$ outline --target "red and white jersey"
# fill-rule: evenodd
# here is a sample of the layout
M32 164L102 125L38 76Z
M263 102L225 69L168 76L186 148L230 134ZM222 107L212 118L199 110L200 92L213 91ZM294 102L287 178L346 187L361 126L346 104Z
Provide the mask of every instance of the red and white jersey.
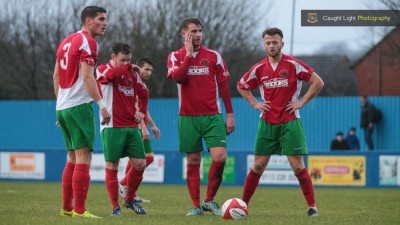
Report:
M89 65L95 67L97 62L98 50L98 44L94 38L90 36L87 32L80 31L70 35L59 44L56 55L57 57L59 77L59 92L58 90L56 109L59 110L69 108L86 103L92 102L93 100L88 93L84 85L80 68L80 63L85 62Z
M109 124L105 125L100 125L100 130L107 128L137 127L138 125L135 120L134 116L137 110L135 105L138 98L141 103L142 101L140 111L146 115L147 110L148 98L149 95L147 87L141 79L138 73L133 74L128 71L114 78L112 81L108 79L107 74L113 68L110 62L109 63L98 66L96 73L96 78L98 82L99 89L107 108L111 115L111 120ZM99 119L102 120L101 114Z
M299 110L295 110L295 113L290 114L284 110L290 101L298 101L302 85L302 79L308 82L314 70L299 60L293 57L285 55L282 55L282 59L277 63L275 70L267 58L254 65L241 79L237 84L240 89L247 90L251 90L258 87L260 91L262 99L265 101L271 101L270 105L271 107L270 111L261 114L260 117L270 124L282 124L300 117Z
M189 116L209 115L222 113L218 88L218 83L226 81L230 79L228 70L223 59L219 53L202 46L201 46L198 52L193 53L190 62L185 81L181 84L177 84L178 88L179 102L179 115ZM184 47L178 50L169 54L168 59L168 77L172 78L173 72L180 67L186 56L186 51Z

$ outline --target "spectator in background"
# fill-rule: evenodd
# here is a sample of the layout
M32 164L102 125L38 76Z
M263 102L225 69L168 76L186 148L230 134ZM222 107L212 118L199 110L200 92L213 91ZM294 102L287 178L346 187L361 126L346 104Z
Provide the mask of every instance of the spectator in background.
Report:
M361 103L361 120L360 125L361 123L361 128L364 129L364 137L369 149L371 152L374 148L374 146L372 138L372 134L374 126L373 120L374 116L374 105L373 105L368 101L368 97L364 95L360 97Z
M356 135L356 129L357 128L353 127L348 131L347 137L345 139L348 145L350 150L360 150L360 145L358 137Z
M339 132L336 134L336 138L333 140L332 140L330 149L333 150L350 150L348 143L347 143L345 139L344 141L343 132Z

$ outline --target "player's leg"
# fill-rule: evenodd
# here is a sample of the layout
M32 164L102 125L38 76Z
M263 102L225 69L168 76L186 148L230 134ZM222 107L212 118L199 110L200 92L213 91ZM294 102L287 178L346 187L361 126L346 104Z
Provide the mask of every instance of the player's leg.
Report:
M312 180L307 170L304 165L303 157L302 155L298 155L296 156L288 156L288 160L299 182L302 192L307 203L309 209L307 214L310 216L318 216L318 212L316 207L316 203L314 195L314 191L312 183Z
M144 147L146 155L146 169L154 160L154 155L152 146L150 140L143 140ZM124 178L121 179L120 184L120 193L121 197L124 197L126 193L127 178L126 175L129 171L132 166L131 165L130 161L129 160L126 166L125 174ZM142 200L143 202L143 199Z
M60 216L72 216L72 214L74 207L72 202L73 198L73 194L72 179L75 167L76 162L75 159L75 155L74 151L68 151L68 160L65 166L62 176L62 195L63 203L62 208L60 212Z
M126 151L128 156L129 156L132 167L129 171L127 175L127 192L124 198L124 206L133 210L139 214L144 214L146 213L145 209L140 206L134 199L136 192L140 185L143 179L143 175L146 165L144 148L142 140L140 133L139 128L135 127L136 128L123 128L128 130L128 136L126 146Z
M90 175L91 153L92 149L86 147L75 150L76 159L76 163L75 170L73 176L73 184L74 206L74 214L83 215L86 211L86 201L89 189L90 183Z
M187 164L186 165L187 169L186 174L186 180L187 186L190 196L192 203L192 207L187 214L188 216L197 215L202 215L202 211L200 207L200 181L201 183L200 176L201 154L201 152L196 152L192 153L188 152L189 153L186 153Z
M119 195L123 198L125 197L127 189L127 174L128 174L130 169L132 168L132 165L130 161L128 160L125 171L125 176L123 177L119 183Z
M74 204L74 209L71 216L79 216L91 218L99 218L86 211L85 204L89 187L90 179L89 173L91 160L91 152L94 146L95 130L93 107L91 103L88 103L59 111L57 111L57 115L60 127L62 130L67 147L68 150L74 150L75 164L72 177L72 184Z
M121 214L120 206L118 202L118 171L119 161L106 161L106 171L105 182L109 198L111 203L112 209L112 216L117 216Z
M281 147L279 142L279 138L281 130L280 125L272 125L267 123L263 120L259 119L258 129L257 131L255 147L254 154L254 163L247 176L244 185L242 196L242 200L248 204L250 200L257 188L262 174L263 174L272 154L281 154Z
M73 200L73 194L72 179L75 167L76 161L75 157L75 153L72 149L72 143L71 135L69 130L68 125L64 118L65 111L59 110L56 112L58 124L62 132L66 147L68 151L68 158L63 171L62 178L62 208L59 214L61 216L72 216L73 208L74 208L72 200Z
M314 196L314 192L311 178L304 164L303 155L307 155L306 142L303 125L301 119L296 119L284 124L284 127L281 138L281 143L283 148L284 154L288 156L288 160L293 171L299 182L301 189L306 200L309 208L308 216L317 216L318 214L316 207L316 204Z
M146 155L145 153L146 167L147 168L154 160L154 153L151 151L150 153L146 153L150 151L148 151L148 147L146 147L145 141L144 143ZM134 198L136 202L150 203L150 200L146 199L144 199L140 197L137 194ZM149 142L151 141L149 140L148 140ZM151 149L152 151L152 148Z
M242 196L242 200L247 204L249 204L250 200L258 187L259 181L269 161L271 156L259 156L255 155L254 158L254 162L253 166L250 170L246 177L244 184Z
M203 129L202 131L207 147L210 152L212 160L211 166L209 170L208 177L208 181L206 197L202 204L203 210L210 211L215 215L220 216L221 212L219 206L214 200L214 198L217 193L222 181L223 175L227 154L226 148L227 146L226 129L224 120L221 114L215 114L217 115L201 116Z
M124 133L123 129L115 128L104 128L101 132L101 136L103 152L106 163L106 167L105 171L106 175L105 178L105 182L109 198L111 203L112 209L111 216L117 216L121 214L121 210L118 201L118 194L119 190L118 181L118 171L119 161L122 156L122 153L125 146L126 140L126 133Z
M186 153L187 164L186 165L186 180L187 186L192 202L192 207L186 215L190 216L195 215L202 215L202 211L200 207L200 175L201 153L203 149L202 141L202 137L199 132L201 129L198 123L198 116L179 116L178 128L179 136L179 151Z
M100 218L86 211L86 206L85 204L90 184L90 174L89 174L95 137L95 125L93 107L91 103L87 103L67 109L65 116L65 121L67 121L72 141L72 149L75 149L76 163L72 180L74 204L73 216L91 218Z

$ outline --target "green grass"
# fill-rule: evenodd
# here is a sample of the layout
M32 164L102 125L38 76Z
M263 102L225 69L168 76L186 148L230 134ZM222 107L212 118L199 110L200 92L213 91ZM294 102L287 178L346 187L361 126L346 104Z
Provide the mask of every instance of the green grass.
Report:
M162 225L227 224L294 224L298 225L307 224L400 224L400 189L396 188L391 189L337 188L316 188L315 191L320 217L310 218L305 215L307 209L305 201L299 188L283 187L259 187L250 204L248 220L242 221L227 221L207 213L201 217L186 217L185 215L191 205L186 186L168 185L142 185L138 193L143 197L152 201L148 204L142 204L147 211L147 215L137 215L131 211L124 208L121 217L110 217L111 208L105 186L104 184L91 184L87 204L88 211L104 218L99 220L76 218L62 218L58 216L61 205L61 185L57 183L27 182L12 182L0 181L0 225L23 225L30 224L45 225L68 224L104 224L108 225L121 224L158 224ZM230 186L222 186L215 200L221 205L226 199L241 196L242 187ZM202 199L205 193L205 187L202 187Z

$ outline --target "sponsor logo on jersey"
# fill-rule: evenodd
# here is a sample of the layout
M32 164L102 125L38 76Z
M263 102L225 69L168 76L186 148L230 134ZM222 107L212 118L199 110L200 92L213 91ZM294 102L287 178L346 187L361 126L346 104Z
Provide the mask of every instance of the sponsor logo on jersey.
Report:
M200 64L201 62L201 65L205 67L208 66L209 61L207 60L209 59L201 59Z
M194 66L190 66L188 70L188 75L208 75L209 73L209 69L208 67Z
M280 78L276 78L263 82L264 87L268 89L268 88L272 88L287 87L288 85L288 79Z
M281 76L286 78L288 73L287 70L284 69L280 71L279 74Z
M130 87L119 85L118 86L118 90L124 94L126 96L134 96L134 89Z

